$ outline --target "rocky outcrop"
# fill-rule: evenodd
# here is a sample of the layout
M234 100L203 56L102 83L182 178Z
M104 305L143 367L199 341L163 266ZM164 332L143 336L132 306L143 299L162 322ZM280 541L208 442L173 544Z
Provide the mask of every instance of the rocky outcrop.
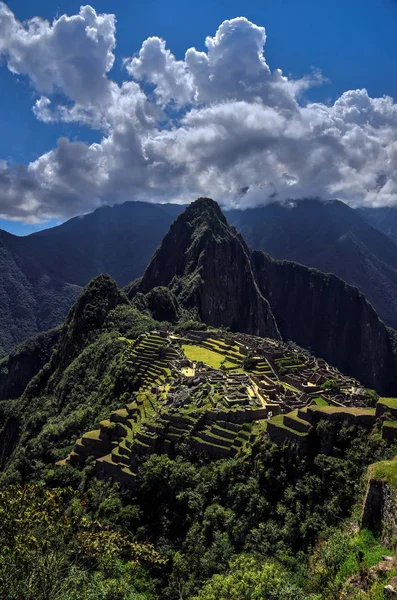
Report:
M362 516L361 520L362 526L376 532L381 538L382 543L388 548L393 549L397 549L397 494L395 489L388 483L380 479L372 478L369 480L364 502Z
M149 264L139 284L139 291L146 294L155 287L167 285L184 308L197 313L201 320L212 326L227 326L234 330L262 336L279 338L279 333L269 304L259 291L252 272L248 248L240 236L228 224L225 217L217 204L212 200L203 198L192 203L176 220Z

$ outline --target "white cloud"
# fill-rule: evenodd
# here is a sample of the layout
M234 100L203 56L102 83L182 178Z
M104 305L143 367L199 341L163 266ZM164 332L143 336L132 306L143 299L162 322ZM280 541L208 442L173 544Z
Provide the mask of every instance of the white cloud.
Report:
M114 63L115 33L115 15L98 15L91 6L82 6L78 15L69 16L64 15L50 23L38 17L32 19L25 24L21 24L5 4L0 1L0 56L4 57L10 70L15 73L28 76L37 92L45 96L35 104L35 115L46 121L57 119L63 114L67 116L68 110L67 106L62 106L52 114L49 96L59 92L77 105L93 109L110 101L110 91L111 83L107 76Z
M5 4L0 3L0 52L10 70L28 76L37 95L33 109L37 117L45 122L57 120L81 122L102 130L102 142L93 145L60 139L56 147L29 165L11 165L0 160L0 216L28 220L65 217L89 211L101 204L135 199L148 200L189 201L200 195L211 196L227 205L253 205L275 199L284 200L311 196L338 197L352 204L397 205L397 106L391 98L370 98L366 90L348 90L332 105L305 102L301 97L307 88L323 81L318 73L294 81L277 69L272 72L265 58L266 31L242 17L223 22L214 36L206 39L206 53L189 48L183 60L178 60L160 38L147 38L137 56L124 60L126 71L131 78L119 85L108 77L114 61L115 37L115 16L99 15L89 6L82 7L78 15L61 17L52 23L36 18L25 24L19 23Z

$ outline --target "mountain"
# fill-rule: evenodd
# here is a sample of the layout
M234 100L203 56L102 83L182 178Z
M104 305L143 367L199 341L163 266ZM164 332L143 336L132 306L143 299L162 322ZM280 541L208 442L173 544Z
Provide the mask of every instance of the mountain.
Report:
M390 339L386 328L366 298L354 287L347 284L336 276L318 271L290 261L276 261L261 251L253 251L252 260L253 268L260 291L268 299L283 339L292 340L336 366L343 372L353 375L358 379L384 393L390 393L395 388L396 366Z
M395 446L397 435L397 399L382 398L295 344L207 327L203 323L196 329L182 320L174 326L164 326L138 310L108 275L99 275L84 288L60 329L25 343L0 365L0 393L14 395L0 404L0 598L47 600L91 600L95 598L126 600L201 600L255 598L286 600L344 600L380 598L386 583L394 590L397 561L392 555L397 543L395 505L397 498ZM168 315L193 311L192 300L212 300L210 267L230 252L222 282L230 294L240 283L232 261L243 261L248 306L265 311L264 322L251 321L250 327L271 326L271 309L258 290L268 293L283 330L282 308L295 329L305 301L323 316L332 309L363 325L371 336L377 325L374 311L357 291L338 279L293 263L274 261L260 251L250 253L212 200L199 200L180 217L157 253L154 266L128 291L148 310ZM169 258L163 247L170 252L185 250L169 288L160 285L145 294L135 290L152 276L164 284L173 273L167 262L165 277L160 262ZM357 507L363 496L362 481L368 478L361 529L357 526ZM294 287L308 293L295 307ZM349 343L350 325L344 324L346 335L342 342ZM347 299L352 303L352 314L345 313ZM342 325L335 320L335 334L342 333ZM12 384L20 385L21 396Z
M0 400L14 399L20 397L28 384L44 366L50 360L52 352L59 338L60 327L43 333L28 339L18 346L7 356L0 361Z
M251 267L248 247L235 230L231 229L218 205L212 200L204 198L193 202L173 224L149 264L139 284L139 291L145 295L158 286L167 286L185 308L197 312L201 321L214 326L225 325L236 331L250 332L260 336L279 338L279 334L268 302L260 293L256 286Z
M397 240L397 207L385 207L371 208L361 208L357 209L361 216L370 224L386 234L395 240Z
M109 273L121 287L142 275L150 259L175 219L186 208L180 205L128 202L112 207L102 207L87 215L74 218L59 226L24 237L17 237L0 231L0 296L2 311L0 318L0 345L3 355L29 336L59 325L83 286L102 272ZM222 299L217 310L213 299L206 297L200 310L204 319L219 324L221 307L227 306L226 322L234 328L265 332L273 329L266 317L268 310L259 291L248 294L255 304L246 307L240 299L246 283L242 282L237 299L229 298L224 290L222 261L232 260L235 267L241 269L250 280L248 263L244 257L249 252L247 246L267 252L275 259L292 260L325 272L334 273L363 292L387 325L397 327L397 243L366 221L370 211L353 210L339 201L326 202L303 200L288 206L276 204L245 210L230 210L225 213L229 221L242 235L229 231L228 251L220 259L221 263L213 266L211 256L204 256L196 263L189 263L183 276L185 281L189 277L197 283L197 273L205 271L205 277L210 279L212 267L216 269L212 294ZM162 308L156 293L155 303L147 297L145 301L157 309L156 318L174 321L178 316L178 308L163 290L160 294L164 302ZM187 235L183 249L193 255L208 234L204 232L194 245ZM212 253L226 231L218 225L219 232L213 236ZM197 306L193 288L183 291L191 299L184 305ZM169 279L169 265L161 277L155 275L158 286ZM169 247L173 255L179 254L177 249ZM387 211L393 216L393 209L373 209ZM162 255L161 264L167 264ZM384 223L389 219L385 212Z
M356 286L368 299L387 325L397 328L397 242L374 227L364 219L362 211L354 210L339 201L300 200L289 205L284 205L277 203L244 211L232 210L226 213L230 222L237 228L251 247L266 252L275 259L290 260L312 267L326 273L333 273L350 284Z
M196 310L199 318L208 324L216 326L225 325L236 331L277 338L281 336L311 350L367 385L383 392L394 390L396 365L388 332L372 307L360 292L337 277L319 272L293 262L273 260L263 252L250 250L235 229L229 225L217 204L211 200L203 198L191 204L176 220L149 264L142 278L126 291L131 299L138 293L146 294L158 286L167 286L181 306L188 310Z
M19 243L20 239L0 230L0 357L10 351L15 345L29 337L42 331L47 330L62 322L80 291L78 286L65 282L56 275L50 275L37 259Z
M183 209L176 205L156 205L138 202L131 202L115 207L103 207L85 216L72 219L61 225L24 237L15 236L0 230L0 358L13 349L15 345L31 336L59 325L64 320L70 307L84 286L94 277L103 272L111 273L120 285L125 285L142 274L150 258L176 216Z
M108 273L123 287L142 274L154 252L177 215L182 211L183 207L171 204L153 204L141 202L127 202L121 205L101 207L89 214L71 219L63 224L19 239L17 244L38 261L50 276L54 276L63 281L83 287L94 277L102 273Z

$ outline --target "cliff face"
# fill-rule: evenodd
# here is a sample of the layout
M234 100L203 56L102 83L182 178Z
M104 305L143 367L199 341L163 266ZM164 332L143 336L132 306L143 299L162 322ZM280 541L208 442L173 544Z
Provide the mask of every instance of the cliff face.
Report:
M388 325L397 329L397 245L395 241L365 221L365 211L355 210L336 200L325 201L312 199L303 199L293 203L282 204L277 202L246 210L231 210L226 213L229 222L236 226L251 247L265 252L275 259L293 261L319 270L325 273L332 273L359 289L369 300L381 318ZM368 210L377 213L380 209ZM389 223L393 221L392 214L390 216Z
M280 338L268 301L259 293L252 271L248 249L241 237L229 226L218 205L210 199L200 199L190 205L182 215L175 221L146 270L139 285L139 291L145 294L156 286L168 286L183 307L196 311L201 319L209 325L218 326L228 326L233 330L264 336Z
M396 368L389 337L385 327L372 307L360 292L337 277L287 261L275 261L263 252L253 251L252 262L257 282L262 294L268 299L282 336L312 350L314 354L321 356L344 372L353 375L365 385L386 394L395 392L395 374Z
M366 494L364 500L361 521L362 526L369 529L379 535L383 544L387 547L395 550L397 546L397 521L396 517L397 511L397 497L396 490L387 482L380 479L371 478L368 483Z

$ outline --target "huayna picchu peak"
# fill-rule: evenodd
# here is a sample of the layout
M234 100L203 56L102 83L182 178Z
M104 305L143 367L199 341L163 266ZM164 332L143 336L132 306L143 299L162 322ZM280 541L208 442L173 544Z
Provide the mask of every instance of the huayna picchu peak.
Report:
M231 228L217 203L207 198L201 198L191 204L174 222L146 269L142 278L133 289L133 293L140 292L145 294L157 286L167 286L175 296L179 303L205 323L215 326L227 326L234 330L270 337L279 338L277 327L268 302L261 294L254 279L250 259L250 252L245 243L235 230Z

